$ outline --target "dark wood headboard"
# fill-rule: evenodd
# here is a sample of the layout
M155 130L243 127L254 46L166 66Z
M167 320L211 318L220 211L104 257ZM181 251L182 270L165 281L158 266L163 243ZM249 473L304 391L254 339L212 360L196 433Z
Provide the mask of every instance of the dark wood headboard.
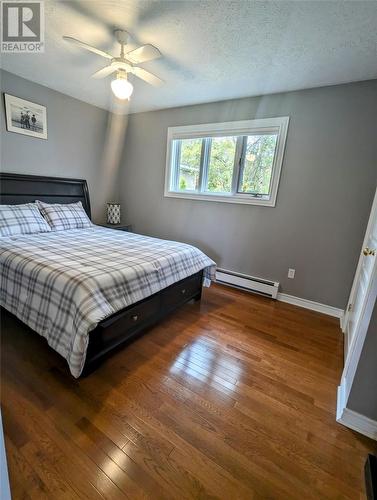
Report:
M0 173L0 204L20 204L33 202L37 199L49 203L71 203L81 201L85 210L89 217L91 217L90 201L88 188L86 180L77 179L41 176L7 173Z

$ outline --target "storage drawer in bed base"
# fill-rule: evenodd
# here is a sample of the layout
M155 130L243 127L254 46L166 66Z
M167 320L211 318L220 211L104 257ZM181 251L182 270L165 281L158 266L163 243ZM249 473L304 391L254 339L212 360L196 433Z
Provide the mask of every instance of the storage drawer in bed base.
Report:
M181 305L193 299L199 300L201 296L202 284L202 270L194 275L190 276L131 306L115 314L99 323L97 327L89 334L89 343L83 375L90 373L97 365L100 359L116 347L130 340L140 334L144 330L154 324Z

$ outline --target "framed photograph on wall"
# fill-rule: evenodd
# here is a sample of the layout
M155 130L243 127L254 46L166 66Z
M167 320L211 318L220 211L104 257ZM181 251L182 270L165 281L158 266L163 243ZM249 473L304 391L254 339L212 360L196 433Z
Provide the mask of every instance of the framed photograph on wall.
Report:
M43 139L47 139L47 114L46 107L17 97L5 93L4 96L5 102L6 122L8 131Z

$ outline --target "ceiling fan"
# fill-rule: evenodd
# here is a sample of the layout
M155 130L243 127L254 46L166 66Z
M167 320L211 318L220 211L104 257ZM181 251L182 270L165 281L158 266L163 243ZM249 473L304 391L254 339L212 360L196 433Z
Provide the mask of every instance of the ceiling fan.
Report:
M153 45L147 44L127 52L125 47L128 43L129 35L125 30L115 30L114 34L120 45L120 53L119 57L115 57L108 53L74 38L69 36L63 36L63 39L80 47L110 60L109 64L90 76L97 79L104 78L116 72L116 77L112 80L111 85L112 90L116 97L123 100L129 99L133 91L133 85L127 80L127 74L130 73L150 84L158 87L164 83L161 79L138 65L138 64L153 60L161 57L160 51Z

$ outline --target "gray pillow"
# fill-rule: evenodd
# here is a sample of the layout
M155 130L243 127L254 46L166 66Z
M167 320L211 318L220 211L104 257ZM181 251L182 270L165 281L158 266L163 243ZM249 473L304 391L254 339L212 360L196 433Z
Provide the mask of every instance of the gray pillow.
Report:
M51 228L42 216L35 203L26 203L28 204L12 205L0 205L0 236L10 236L23 234L27 234L47 232L51 231Z

